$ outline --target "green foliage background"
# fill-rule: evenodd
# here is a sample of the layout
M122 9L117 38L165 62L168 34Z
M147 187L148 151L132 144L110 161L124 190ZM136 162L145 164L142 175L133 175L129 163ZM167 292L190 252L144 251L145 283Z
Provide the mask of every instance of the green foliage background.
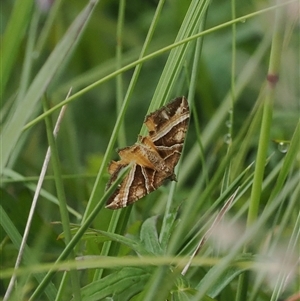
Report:
M299 95L299 1L191 1L183 0L161 1L50 1L17 0L1 2L1 231L1 271L0 294L4 299L14 267L48 145L52 151L51 161L33 217L16 283L10 294L10 300L103 300L110 297L116 300L276 300L294 295L299 289L299 266L296 258L299 251L299 160L300 156ZM191 120L182 157L177 169L178 183L169 183L126 209L114 211L103 208L111 190L105 193L105 185L108 179L107 165L110 160L118 158L115 149L134 144L139 133L146 134L142 126L145 115L182 94L188 98L191 109ZM181 275L182 270L201 239L226 201L239 186L239 191L214 239L205 243L185 275ZM68 104L56 142L51 134L62 104ZM71 87L71 96L65 100ZM290 282L284 282L289 274Z

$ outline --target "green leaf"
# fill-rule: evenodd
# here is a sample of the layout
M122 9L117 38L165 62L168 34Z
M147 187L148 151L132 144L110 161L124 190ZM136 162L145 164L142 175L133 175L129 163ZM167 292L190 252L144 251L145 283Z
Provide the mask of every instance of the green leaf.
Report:
M102 300L103 298L111 296L114 301L118 300L122 301L131 300L129 299L141 291L142 291L148 279L151 274L151 268L143 267L142 268L136 267L126 267L116 271L105 277L86 286L81 290L82 296L82 301L95 301Z
M249 269L248 267L246 268L241 268L237 266L232 265L225 271L224 272L217 283L211 287L207 294L208 295L213 298L214 298L219 295L222 290L230 283L232 282L234 278L238 277L240 274ZM235 263L242 262L250 262L254 260L254 256L250 254L242 254L235 262ZM218 265L217 265L212 268L209 271L196 287L197 290L201 290L202 281L203 282L205 282L205 277L209 277L215 273L215 269L219 269Z
M163 251L161 247L158 239L157 228L156 229L157 216L153 216L153 217L148 218L142 225L140 233L140 238L142 243L146 250L156 255L163 255Z
M115 233L112 233L100 230L95 230L95 232L99 233L104 236L109 238L110 240L121 243L121 244L125 245L133 250L138 254L143 255L149 255L149 253L143 245L138 241L134 239L126 237L123 236Z
M176 281L176 288L170 292L170 297L171 301L188 301L192 299L197 293L198 291L190 285L186 279L182 276L180 276ZM205 296L205 297L201 299L204 301L212 301L215 300L209 297L210 296Z
M174 208L170 210L168 214L164 217L162 229L160 235L160 243L161 247L164 251L164 253L167 251L168 243L174 227L179 207L174 207Z

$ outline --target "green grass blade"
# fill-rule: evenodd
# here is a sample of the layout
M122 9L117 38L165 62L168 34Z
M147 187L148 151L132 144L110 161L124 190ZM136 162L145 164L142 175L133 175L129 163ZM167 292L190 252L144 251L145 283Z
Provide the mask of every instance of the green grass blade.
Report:
M60 214L62 222L64 234L65 234L65 243L68 244L71 240L70 221L67 206L67 201L63 183L61 171L61 166L59 158L57 146L53 132L54 128L52 124L51 117L47 116L45 120L48 140L51 152L51 159L54 176L56 189L58 197L59 203ZM78 272L75 270L71 270L70 275L72 287L74 294L74 301L81 301L80 294L80 288ZM44 99L43 103L45 112L48 108L47 99ZM74 252L71 252L70 259L76 258ZM62 287L66 284L62 281L60 285ZM63 278L67 281L67 276Z
M19 0L15 2L13 10L1 42L2 47L0 52L1 62L0 98L2 99L1 104L1 108L5 101L2 97L4 94L5 87L9 79L12 69L14 63L16 59L17 53L19 51L21 43L27 28L30 21L30 12L32 9L34 2L33 0Z
M0 204L0 223L5 232L13 243L13 244L18 251L21 245L22 238L20 234L12 220L10 219L8 214L7 214L4 209ZM36 258L34 256L34 252L26 245L26 246L24 250L24 263L29 266L36 262ZM53 300L55 297L57 293L57 291L54 285L50 284L45 290L45 294L47 295L49 299ZM42 281L44 275L40 273L36 273L35 277L38 282Z
M56 73L60 68L64 60L69 57L86 25L96 4L96 1L91 1L76 19L60 42L51 54L31 84L23 100L22 105L17 106L14 111L12 111L11 115L1 134L0 139L2 146L2 158L0 167L1 175L3 169L6 165L9 157L22 133L22 129L35 110L39 100L47 88Z

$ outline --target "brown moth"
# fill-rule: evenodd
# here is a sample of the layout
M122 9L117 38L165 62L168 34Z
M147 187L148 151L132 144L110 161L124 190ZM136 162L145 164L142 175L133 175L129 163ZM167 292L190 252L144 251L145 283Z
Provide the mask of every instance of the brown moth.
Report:
M178 97L165 106L146 116L144 123L149 131L149 135L144 137L138 136L138 142L131 146L123 148L118 151L121 160L117 161L111 161L108 170L111 176L107 188L116 180L121 169L132 163L132 167L128 174L108 200L105 208L114 209L123 208L136 201L155 190L162 185L165 180L169 179L176 182L176 176L174 173L174 169L178 162L181 154L190 116L188 103L185 97Z

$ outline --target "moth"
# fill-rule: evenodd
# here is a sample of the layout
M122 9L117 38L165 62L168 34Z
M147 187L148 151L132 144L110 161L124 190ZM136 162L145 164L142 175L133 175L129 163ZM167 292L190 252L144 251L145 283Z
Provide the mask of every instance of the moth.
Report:
M190 115L188 103L186 97L177 97L165 106L147 115L144 121L149 133L146 137L139 136L137 142L133 145L117 150L121 159L118 161L111 161L108 168L109 173L111 177L107 185L107 189L116 180L120 171L125 167L132 163L132 167L124 179L115 191L107 201L106 208L113 209L123 208L135 202L159 187L167 180L177 181L174 173L174 169L178 162L180 157L187 130Z

